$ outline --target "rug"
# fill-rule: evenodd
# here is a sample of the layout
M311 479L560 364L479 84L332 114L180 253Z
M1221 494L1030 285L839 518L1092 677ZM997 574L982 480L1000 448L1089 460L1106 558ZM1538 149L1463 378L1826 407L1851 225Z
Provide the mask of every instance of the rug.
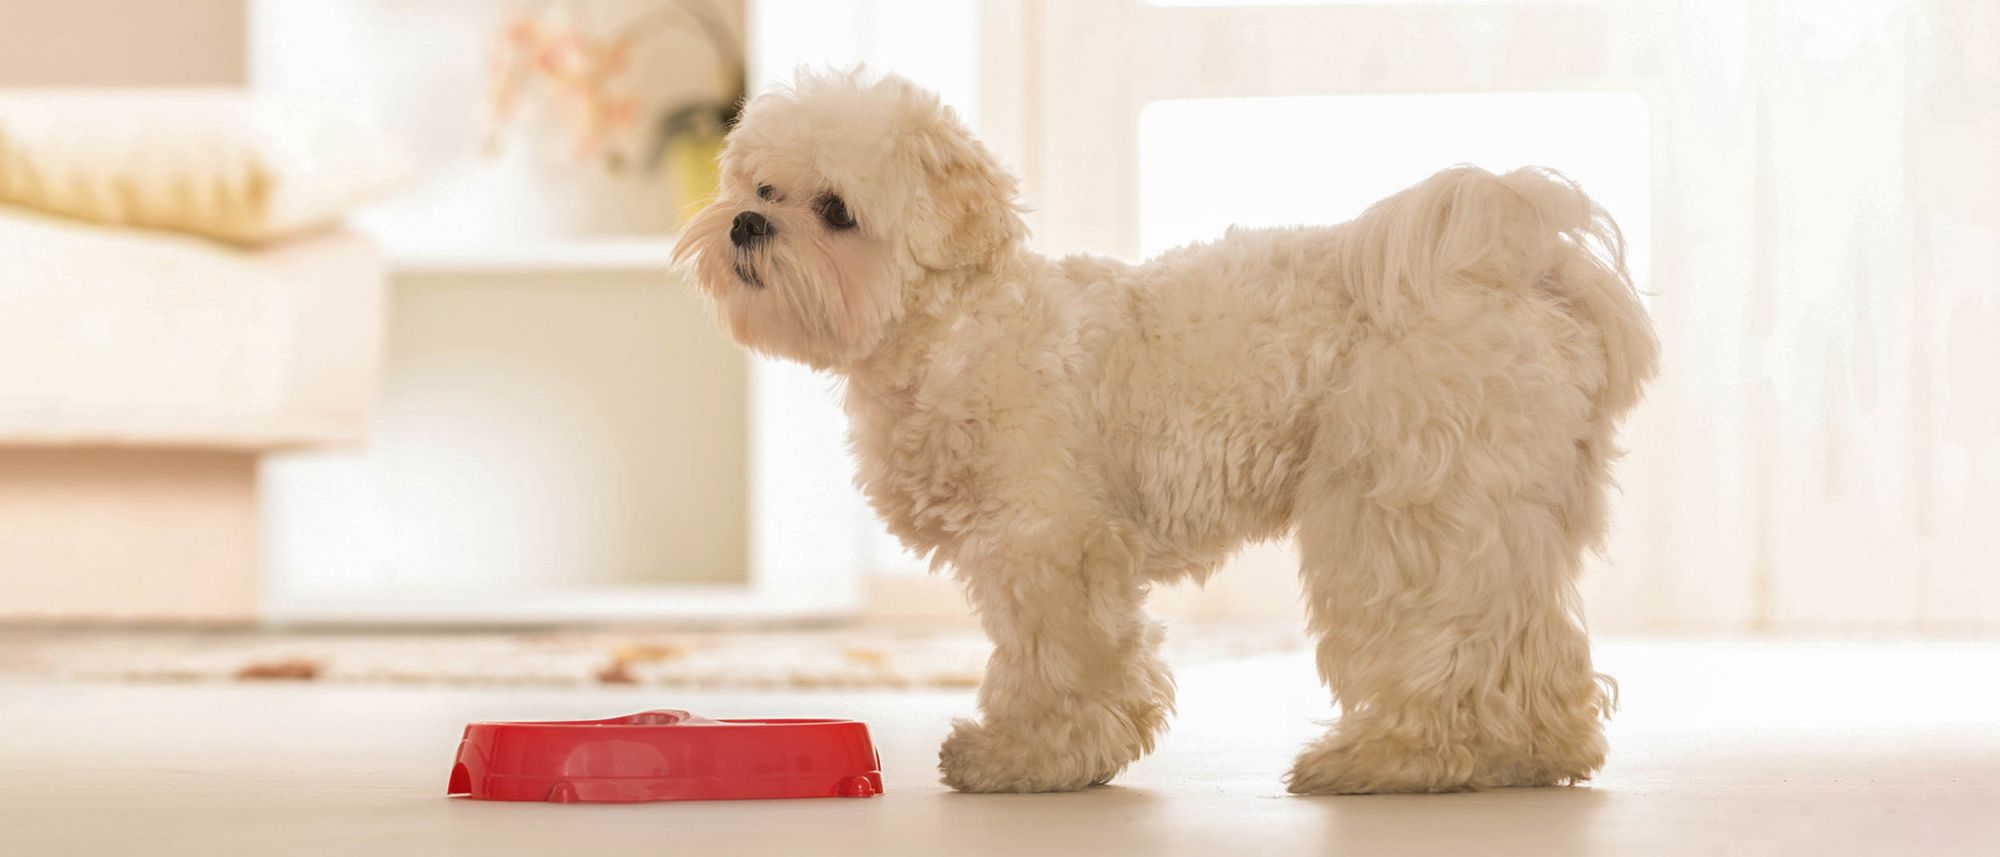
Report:
M733 689L882 688L968 688L978 684L991 646L976 629L843 628L820 630L748 631L573 630L524 633L298 633L148 630L18 629L0 632L0 675L62 680L155 682L306 681L390 684L501 685L617 685ZM1301 628L1268 625L1192 623L1170 626L1163 654L1175 666L1234 659L1297 649L1305 644Z

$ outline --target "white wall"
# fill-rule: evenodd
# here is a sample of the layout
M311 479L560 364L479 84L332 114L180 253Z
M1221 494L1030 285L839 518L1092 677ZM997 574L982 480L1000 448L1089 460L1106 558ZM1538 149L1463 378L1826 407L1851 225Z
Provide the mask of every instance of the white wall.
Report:
M173 0L169 2L139 2L132 0L9 0L0 6L0 87L55 86L126 86L241 85L245 79L245 0Z

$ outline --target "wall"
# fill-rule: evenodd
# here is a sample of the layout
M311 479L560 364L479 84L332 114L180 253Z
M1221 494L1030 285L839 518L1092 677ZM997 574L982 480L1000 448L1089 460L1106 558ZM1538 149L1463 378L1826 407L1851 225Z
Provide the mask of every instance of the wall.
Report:
M115 86L240 85L245 82L246 62L245 40L246 13L244 0L173 0L169 2L136 2L132 0L9 0L0 10L0 87L69 86Z

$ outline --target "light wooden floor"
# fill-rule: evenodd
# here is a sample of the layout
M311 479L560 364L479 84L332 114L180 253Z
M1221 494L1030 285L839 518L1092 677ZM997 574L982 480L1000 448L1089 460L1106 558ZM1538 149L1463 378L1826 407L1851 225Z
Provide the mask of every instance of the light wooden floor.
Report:
M1180 714L1163 747L1111 786L1073 795L980 797L952 794L934 782L935 748L953 715L970 711L970 693L680 693L630 689L488 690L313 685L0 685L0 854L376 855L457 853L570 855L1059 854L1682 854L2000 854L2000 645L1629 643L1600 644L1600 665L1622 679L1625 705L1613 728L1613 761L1591 787L1420 797L1294 798L1277 783L1293 751L1330 713L1303 652L1183 671ZM477 803L442 796L460 725L467 720L606 716L657 707L681 707L716 716L853 716L870 722L884 759L888 793L874 800L655 804L615 806Z

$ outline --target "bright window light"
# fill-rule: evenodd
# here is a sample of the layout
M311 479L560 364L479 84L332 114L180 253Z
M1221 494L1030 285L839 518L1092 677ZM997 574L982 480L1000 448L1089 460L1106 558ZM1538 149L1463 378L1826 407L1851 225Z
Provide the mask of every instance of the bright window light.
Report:
M935 92L971 127L980 127L980 5L978 0L759 0L751 5L751 52L760 71L760 82L751 89L789 81L797 68L844 68L861 64L874 73L895 73Z
M1504 3L1516 3L1520 0L1148 0L1148 5L1159 7L1232 7L1370 5L1436 5L1449 3L1455 5L1496 5Z
M1349 219L1373 202L1453 164L1471 163L1500 173L1526 164L1553 167L1579 182L1620 224L1628 242L1628 263L1643 288L1647 282L1650 221L1648 105L1639 95L1610 93L1470 93L1179 100L1151 102L1141 113L1139 142L1140 240L1146 256L1187 243L1218 238L1230 224L1254 227L1335 223Z

